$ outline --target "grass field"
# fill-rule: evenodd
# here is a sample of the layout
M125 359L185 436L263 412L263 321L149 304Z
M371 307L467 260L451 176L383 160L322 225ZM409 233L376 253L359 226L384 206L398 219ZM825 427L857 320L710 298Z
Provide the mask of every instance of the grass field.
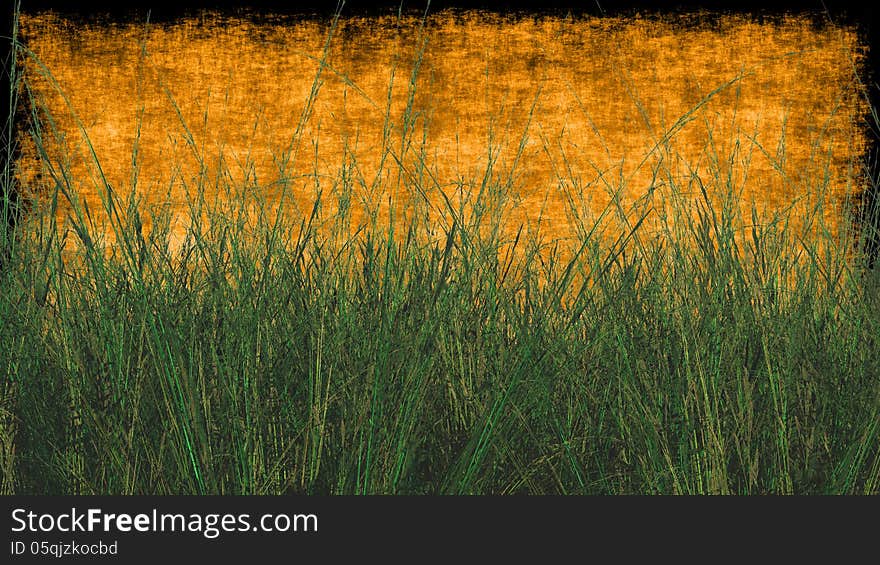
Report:
M880 275L864 266L862 252L871 230L826 227L825 179L817 175L810 207L779 211L770 219L741 206L722 169L687 186L665 178L663 205L647 197L637 209L612 204L597 218L583 219L576 241L556 242L527 227L511 230L504 213L510 176L493 174L490 160L485 171L469 181L480 193L444 197L433 219L401 209L402 223L376 214L355 231L343 205L358 188L357 168L344 161L334 182L316 184L313 209L301 215L285 209L285 200L265 202L246 186L222 185L223 175L204 175L188 204L193 220L182 235L174 233L169 213L149 212L99 181L104 210L88 210L79 204L62 162L52 162L54 190L32 203L14 230L0 227L6 256L0 284L0 494L556 493L575 494L672 493L880 493ZM410 130L388 145L388 161L411 194L433 190L432 163ZM53 134L51 120L35 112L29 133L39 148ZM5 170L2 179L7 208L15 171ZM227 198L206 198L219 185ZM701 189L697 201L680 195ZM71 209L63 224L57 210Z

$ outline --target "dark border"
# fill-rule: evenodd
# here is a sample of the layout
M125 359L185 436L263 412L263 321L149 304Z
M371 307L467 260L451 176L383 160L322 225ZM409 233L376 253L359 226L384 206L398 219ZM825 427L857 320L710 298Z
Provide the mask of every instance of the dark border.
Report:
M426 497L410 496L299 496L277 497L237 496L93 496L83 497L13 496L0 498L0 555L9 556L12 542L85 543L119 541L118 558L93 558L88 561L132 563L184 563L197 556L200 563L423 563L638 563L740 561L769 562L775 558L785 563L808 557L820 563L824 557L843 563L863 561L876 553L876 526L871 518L877 499L870 497L751 497L539 496L521 497L475 496ZM290 533L226 533L210 540L197 533L14 533L13 511L20 508L55 515L99 507L103 513L151 514L154 508L160 513L200 514L247 514L251 516L305 513L317 515L318 531ZM12 564L31 561L15 557L2 561ZM44 562L67 562L49 556Z

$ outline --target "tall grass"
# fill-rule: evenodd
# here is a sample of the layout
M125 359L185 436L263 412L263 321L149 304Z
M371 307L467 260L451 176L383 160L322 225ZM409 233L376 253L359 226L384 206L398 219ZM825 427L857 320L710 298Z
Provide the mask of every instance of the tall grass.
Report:
M103 211L85 211L61 162L52 163L54 190L32 205L0 276L0 393L0 492L61 494L208 493L505 493L880 493L880 301L876 274L859 266L859 250L823 226L823 205L815 205L801 224L789 209L768 222L738 204L736 190L718 167L713 178L666 176L660 159L655 166L657 185L634 210L613 204L596 219L586 219L571 205L576 242L552 242L530 228L504 229L513 176L494 174L490 158L482 178L470 179L479 192L442 192L409 114L394 139L389 132L387 163L398 170L396 189L415 195L438 195L432 221L402 206L385 219L377 214L357 230L344 206L366 183L352 162L340 163L336 179L315 179L314 207L305 213L255 197L254 191L203 175L189 203L192 221L181 238L174 235L171 215L155 212L148 221L135 193L123 195L102 183ZM40 148L52 122L36 119L30 134ZM216 202L205 193L219 182L227 197ZM59 205L70 207L68 227L57 222ZM294 137L288 157L296 160L299 140ZM319 95L321 60L311 99ZM427 196L410 206L435 206ZM816 226L809 236L794 225ZM15 176L4 170L7 190Z

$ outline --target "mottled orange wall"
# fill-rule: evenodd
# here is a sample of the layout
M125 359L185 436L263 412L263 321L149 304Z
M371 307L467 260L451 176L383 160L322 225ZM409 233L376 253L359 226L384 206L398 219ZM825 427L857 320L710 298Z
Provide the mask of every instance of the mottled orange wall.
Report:
M371 210L386 215L390 201L408 217L431 217L442 204L441 190L454 202L475 200L492 157L491 178L502 187L489 200L503 203L507 228L540 220L547 233L564 239L599 215L615 196L626 210L655 186L654 200L698 196L697 174L712 195L726 190L725 183L768 212L827 193L835 203L858 186L858 164L865 142L860 123L866 110L857 78L864 50L854 29L816 26L806 19L794 17L763 25L739 16L722 17L715 26L699 25L699 18L619 19L506 18L490 14L442 12L423 22L413 18L341 19L333 34L319 82L315 82L329 30L328 21L270 20L257 26L249 20L208 15L170 25L122 24L74 24L52 14L22 15L22 36L66 96L65 101L33 59L27 62L28 82L55 120L60 138L46 141L51 157L69 163L72 186L95 210L100 208L98 173L71 113L84 125L108 181L123 195L135 185L146 205L166 203L185 213L186 192L200 185L222 195L227 187L249 186L251 193L273 199L289 188L300 212L307 213L319 187L332 207L343 176L355 177L351 211L355 225ZM22 158L22 176L32 188L49 179L37 180L34 154ZM314 87L318 92L311 105L306 104ZM830 224L840 210L828 210Z

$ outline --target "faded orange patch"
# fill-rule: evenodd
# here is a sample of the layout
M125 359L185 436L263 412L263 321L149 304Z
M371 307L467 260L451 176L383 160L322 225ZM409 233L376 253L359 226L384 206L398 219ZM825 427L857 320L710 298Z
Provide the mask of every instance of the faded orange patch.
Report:
M265 198L270 210L285 192L296 208L288 213L308 215L319 190L327 212L347 211L347 229L394 214L402 222L424 219L425 230L450 225L447 200L473 220L483 204L510 235L523 223L559 239L579 238L609 206L625 212L700 197L699 183L714 197L730 189L768 214L792 206L806 209L827 198L823 218L836 227L844 196L860 187L858 164L866 143L860 123L866 111L857 79L865 48L852 28L818 27L798 17L761 25L744 17L724 17L717 26L681 25L681 19L628 19L505 18L490 14L442 12L423 22L413 18L342 19L332 33L327 22L274 19L262 24L211 15L162 26L140 24L74 25L52 14L22 15L22 35L37 59L26 60L27 80L58 128L43 140L58 177L63 162L73 191L95 211L101 210L102 175L122 197L135 189L145 206L170 206L182 234L194 192L201 186L210 199L245 194ZM38 191L52 185L51 176L29 145L21 162L21 177ZM83 134L87 134L101 168L97 167Z

